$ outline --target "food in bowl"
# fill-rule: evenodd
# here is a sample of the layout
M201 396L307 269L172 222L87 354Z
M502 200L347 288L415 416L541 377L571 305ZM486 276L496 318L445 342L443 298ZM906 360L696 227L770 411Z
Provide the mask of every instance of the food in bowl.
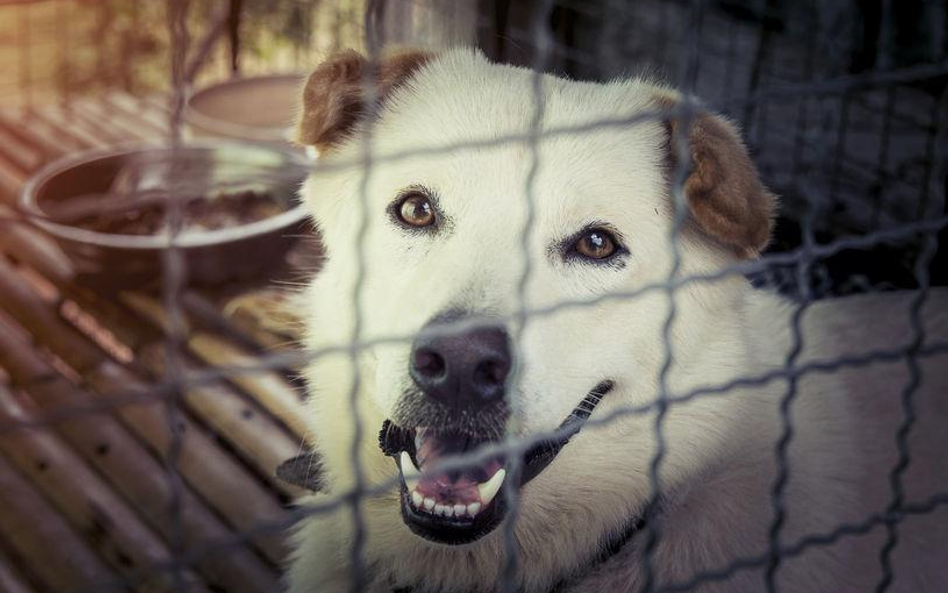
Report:
M285 204L270 193L250 190L236 192L222 193L211 197L201 196L190 196L179 200L180 225L177 232L182 235L195 232L218 230L256 222L276 216L286 210ZM171 203L160 198L142 202L134 208L121 208L113 211L101 210L78 216L69 216L69 222L76 227L100 233L127 235L158 235L169 234L172 224ZM62 221L62 213L53 217Z
M306 215L295 195L310 163L295 151L268 146L225 142L208 142L173 148L166 146L131 146L92 151L69 156L46 167L27 183L19 204L34 224L53 238L72 263L78 277L97 285L124 286L155 282L163 277L163 255L169 245L169 222L175 222L174 243L184 256L192 283L215 284L273 273L304 228Z

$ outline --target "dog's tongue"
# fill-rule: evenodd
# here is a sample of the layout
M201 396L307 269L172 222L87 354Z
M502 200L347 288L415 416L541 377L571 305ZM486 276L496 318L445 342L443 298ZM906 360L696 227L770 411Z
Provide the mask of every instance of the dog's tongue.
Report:
M497 472L504 465L500 459L490 459L475 466L422 478L419 482L418 489L422 495L438 499L449 498L461 503L481 501L478 486ZM419 429L416 435L416 456L419 470L424 473L446 457L460 454L473 449L475 445L469 438L458 435L449 435L439 434L429 429Z

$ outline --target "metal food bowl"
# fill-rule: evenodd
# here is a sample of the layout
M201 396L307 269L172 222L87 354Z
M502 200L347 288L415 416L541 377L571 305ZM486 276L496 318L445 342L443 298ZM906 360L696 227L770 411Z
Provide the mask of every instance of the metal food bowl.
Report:
M280 146L286 146L292 138L292 130L304 81L304 75L292 73L267 75L235 79L213 85L197 91L188 98L184 115L188 133L193 138L212 138L251 141Z
M71 262L78 282L110 287L158 285L164 273L164 259L172 240L184 258L188 284L212 285L255 278L277 267L304 227L305 211L297 199L298 189L308 170L308 162L295 152L266 146L219 142L182 146L174 150L167 146L134 146L86 152L64 158L45 167L27 183L20 197L20 207L30 220L54 239ZM223 200L204 207L227 208L222 202L250 191L265 195L275 214L215 229L189 228L185 206L171 207L169 203L187 204ZM92 230L76 221L83 216L130 216L141 203L166 212L177 212L178 231L165 230L157 234L122 234Z

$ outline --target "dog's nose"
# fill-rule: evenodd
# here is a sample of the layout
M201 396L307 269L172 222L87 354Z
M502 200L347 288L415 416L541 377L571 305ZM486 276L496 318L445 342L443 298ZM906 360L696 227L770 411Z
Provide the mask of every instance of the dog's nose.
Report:
M511 367L511 361L506 330L497 326L479 326L452 333L449 325L440 323L436 330L431 323L423 329L413 344L409 368L410 375L415 383L426 396L445 404L458 405L484 405L503 399L505 382Z

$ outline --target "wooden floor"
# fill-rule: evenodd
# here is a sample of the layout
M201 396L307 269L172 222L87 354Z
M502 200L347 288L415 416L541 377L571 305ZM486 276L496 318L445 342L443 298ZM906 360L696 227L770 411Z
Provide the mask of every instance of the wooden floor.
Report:
M168 114L163 100L116 94L25 112L0 109L0 591L8 593L60 591L192 591L254 593L279 591L278 576L286 551L282 538L293 488L274 478L277 464L298 454L304 434L299 421L300 390L292 369L247 373L186 388L177 400L165 379L165 313L155 295L139 291L104 295L70 282L63 259L46 237L11 219L15 198L28 176L45 163L70 152L128 141L160 142L166 135ZM188 321L184 364L193 370L251 363L263 355L288 350L295 337L290 326L275 325L267 313L281 298L280 290L231 286L213 293L189 290L181 301ZM287 266L293 273L301 255L296 252ZM168 401L179 401L180 409L173 417Z

